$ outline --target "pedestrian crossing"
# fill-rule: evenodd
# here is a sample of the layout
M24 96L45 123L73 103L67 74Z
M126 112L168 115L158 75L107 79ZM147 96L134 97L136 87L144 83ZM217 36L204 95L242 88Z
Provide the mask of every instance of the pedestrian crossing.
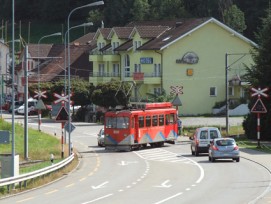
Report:
M153 148L151 149L136 151L133 152L138 155L141 158L145 160L157 161L164 162L179 163L183 163L195 165L195 163L194 161L190 159L185 157L182 155L165 150L162 148Z

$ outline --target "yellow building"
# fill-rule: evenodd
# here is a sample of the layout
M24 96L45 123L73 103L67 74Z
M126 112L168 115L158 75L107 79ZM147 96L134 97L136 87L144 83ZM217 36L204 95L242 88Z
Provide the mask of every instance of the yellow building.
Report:
M179 115L189 115L208 114L212 113L213 108L217 102L225 101L226 97L226 77L228 82L228 96L231 102L237 101L241 98L246 98L245 82L241 80L245 72L245 65L251 65L253 62L249 53L252 48L256 44L219 21L213 18L202 18L200 19L184 19L176 21L157 21L133 22L124 27L105 28L101 28L96 32L97 48L92 51L89 58L93 63L93 72L89 79L95 86L99 83L108 82L114 78L128 83L135 82L135 85L131 100L138 101L147 99L147 93L157 94L164 90L168 96L171 93L176 93L176 87L182 88L179 93L178 96L182 104L179 108Z

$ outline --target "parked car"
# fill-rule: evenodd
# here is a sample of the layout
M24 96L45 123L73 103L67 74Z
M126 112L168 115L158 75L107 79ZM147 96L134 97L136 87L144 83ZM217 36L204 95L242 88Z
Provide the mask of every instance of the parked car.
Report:
M36 107L38 101L35 99L32 98L28 99L28 114L30 115L37 114L37 111L35 107ZM24 115L25 112L24 109L25 104L21 105L18 109L18 114Z
M214 139L211 143L209 147L209 161L215 162L214 161L217 159L231 159L237 161L235 162L239 162L240 160L240 155L239 148L234 139L232 138L216 138L218 139Z
M18 109L22 104L23 106L23 101L14 101L14 107L15 105L14 112L16 114L18 114ZM12 109L12 105L11 105L8 111L10 113L12 113L13 107Z
M97 140L98 142L98 146L103 147L104 145L104 128L103 128L99 131Z
M193 136L191 138L190 136L191 144L191 149L192 155L194 155L198 156L200 152L201 153L208 153L210 143L213 139L222 137L220 132L218 128L214 127L203 127L201 128L197 128Z

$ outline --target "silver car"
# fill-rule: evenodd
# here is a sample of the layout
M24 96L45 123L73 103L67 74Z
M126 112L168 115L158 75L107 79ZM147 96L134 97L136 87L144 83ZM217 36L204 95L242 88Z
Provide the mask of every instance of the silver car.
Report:
M103 147L104 145L104 128L103 128L99 131L97 140L98 142L98 146Z
M212 141L209 147L209 161L215 162L214 161L217 159L231 159L236 161L237 162L241 161L240 160L240 155L239 148L234 139L232 138L217 138Z

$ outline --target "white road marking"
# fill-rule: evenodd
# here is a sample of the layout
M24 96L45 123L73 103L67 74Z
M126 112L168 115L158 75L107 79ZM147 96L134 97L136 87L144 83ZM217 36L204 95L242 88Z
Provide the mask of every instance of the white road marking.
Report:
M169 188L173 185L168 184L167 186L167 183L171 180L167 180L165 181L159 186L153 186L156 187Z
M184 193L181 192L179 193L178 193L172 196L160 201L155 203L156 204L160 204L165 202L171 199L181 195L182 194Z
M18 201L15 203L20 203L28 201L33 199L35 197L29 197L29 198Z
M103 196L93 200L82 203L83 204L87 204L92 203L105 198L112 196L114 194L110 194Z
M108 183L108 181L105 182L97 186L92 186L92 189L95 189L93 190L105 187L104 185Z

